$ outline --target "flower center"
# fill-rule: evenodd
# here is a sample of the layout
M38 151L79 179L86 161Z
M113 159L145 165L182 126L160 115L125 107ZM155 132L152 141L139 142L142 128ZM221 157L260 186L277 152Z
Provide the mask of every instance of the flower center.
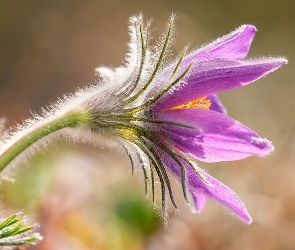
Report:
M203 97L197 99L183 104L166 109L165 111L169 110L173 110L189 108L196 108L209 109L211 105L210 99L207 99L207 96L203 96Z

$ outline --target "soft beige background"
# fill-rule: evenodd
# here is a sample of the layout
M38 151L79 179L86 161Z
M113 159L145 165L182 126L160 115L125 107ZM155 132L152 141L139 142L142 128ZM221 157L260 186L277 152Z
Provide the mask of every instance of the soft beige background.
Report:
M8 127L30 115L30 111L39 112L41 108L66 93L73 92L76 88L95 81L94 68L100 66L116 67L123 63L128 41L127 27L129 16L141 12L149 18L153 18L153 36L154 42L164 29L170 13L177 13L177 35L173 49L175 56L188 43L194 48L229 32L244 23L254 24L258 30L249 56L285 55L290 61L287 66L249 86L219 95L231 116L247 125L264 137L272 140L277 150L267 159L253 157L242 161L213 164L199 164L211 174L231 187L245 203L254 220L251 226L245 225L216 203L209 201L202 214L192 214L183 200L179 186L175 185L180 212L170 210L170 221L166 230L154 216L148 231L139 229L127 220L119 219L120 208L112 209L124 199L129 207L139 203L152 216L156 213L152 205L144 200L143 183L139 168L132 178L126 157L114 151L83 146L55 145L48 151L44 151L29 164L16 172L16 183L4 182L2 186L4 197L2 204L3 215L23 209L32 221L40 221L40 230L46 239L40 244L29 249L59 250L74 249L210 249L295 249L295 149L294 86L295 4L293 0L270 1L204 0L146 1L61 0L27 1L14 0L8 1L2 0L0 11L0 116L6 116ZM142 209L137 220L143 226Z

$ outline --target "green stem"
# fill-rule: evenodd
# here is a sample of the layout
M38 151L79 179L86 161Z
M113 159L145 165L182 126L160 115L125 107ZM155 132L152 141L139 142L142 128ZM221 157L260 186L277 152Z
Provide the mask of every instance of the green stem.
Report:
M66 128L72 128L85 125L91 125L92 121L93 121L92 116L89 112L84 111L80 110L72 110L59 117L58 117L38 126L24 135L8 148L0 156L0 172L13 160L21 153L34 143L46 136L61 129Z

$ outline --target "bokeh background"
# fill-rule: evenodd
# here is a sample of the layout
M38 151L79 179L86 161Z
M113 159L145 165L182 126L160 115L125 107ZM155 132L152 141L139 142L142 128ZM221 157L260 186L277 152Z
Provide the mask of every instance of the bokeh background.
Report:
M153 42L161 34L171 13L177 13L177 34L173 49L175 56L187 44L195 48L231 31L244 23L254 24L259 29L249 55L255 57L271 55L285 56L290 60L288 65L251 85L219 95L228 109L229 115L242 122L273 142L276 148L275 152L267 158L252 157L241 161L199 165L212 175L232 188L245 203L253 219L252 225L246 225L213 201L209 201L202 214L193 214L183 200L179 185L175 183L174 188L181 211L169 210L170 218L167 229L163 225L159 213L150 200L145 199L141 171L137 168L133 177L126 155L106 148L95 148L82 145L70 145L59 142L35 156L31 163L16 170L13 177L17 182L3 181L1 186L3 197L1 203L1 217L23 209L31 223L39 222L38 231L46 238L37 245L26 248L37 250L140 249L160 250L171 249L216 249L225 250L248 249L295 249L295 120L294 116L295 98L294 72L295 42L295 2L291 0L272 1L268 0L222 0L172 0L168 1L94 0L43 0L39 1L1 0L0 17L0 116L6 117L6 127L12 126L29 116L31 111L39 112L43 106L55 101L58 97L96 80L93 69L98 66L117 67L123 63L128 41L127 29L129 16L142 12L148 18L153 18Z

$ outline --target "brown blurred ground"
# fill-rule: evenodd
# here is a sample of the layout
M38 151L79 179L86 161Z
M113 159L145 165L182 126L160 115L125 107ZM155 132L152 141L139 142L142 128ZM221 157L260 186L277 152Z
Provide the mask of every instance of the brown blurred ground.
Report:
M234 189L246 205L254 220L252 226L244 225L213 202L209 202L204 211L199 215L190 213L180 194L178 200L181 205L180 215L171 209L171 219L166 230L156 222L144 234L119 218L116 208L112 211L113 203L120 204L122 198L143 197L142 181L139 168L135 178L131 176L127 159L121 160L123 156L105 149L67 147L63 153L52 150L41 155L29 166L17 174L17 184L3 183L3 209L15 211L22 209L34 220L40 221L40 230L46 238L42 243L29 249L149 249L153 250L172 249L295 249L295 120L294 116L295 98L295 87L293 83L295 48L295 4L293 0L271 1L202 0L148 1L58 0L38 1L2 0L0 11L0 116L5 116L9 126L19 122L33 111L38 112L41 108L65 93L72 92L77 88L95 80L94 68L101 65L113 67L121 65L124 59L128 40L127 28L129 16L140 12L153 19L153 36L155 40L165 27L166 20L172 12L178 15L176 41L173 48L176 55L189 42L193 48L225 34L244 23L254 24L259 29L249 56L285 55L289 60L289 65L247 87L222 94L221 98L228 109L230 115L250 127L261 135L273 141L276 151L266 159L252 158L237 162L206 165L200 163L208 172ZM152 211L152 206L145 205Z

